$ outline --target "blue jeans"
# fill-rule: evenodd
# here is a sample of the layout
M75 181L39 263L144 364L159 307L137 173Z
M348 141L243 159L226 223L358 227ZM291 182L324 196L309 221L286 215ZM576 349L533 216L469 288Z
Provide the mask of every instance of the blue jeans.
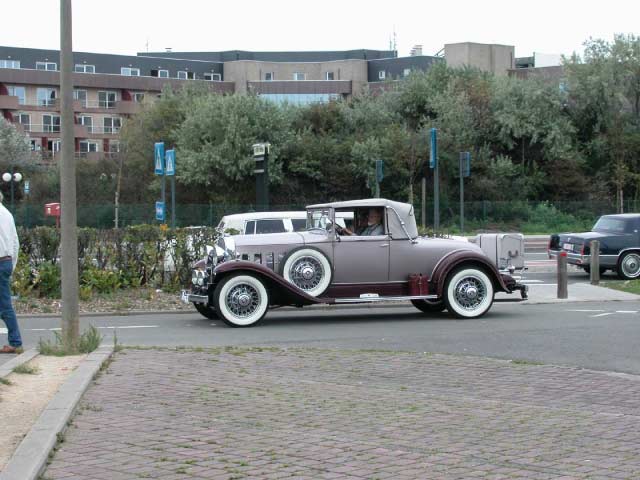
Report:
M12 260L0 261L0 315L7 327L8 333L8 340L10 345L16 347L22 346L22 341L15 313L11 301L11 279L13 268Z

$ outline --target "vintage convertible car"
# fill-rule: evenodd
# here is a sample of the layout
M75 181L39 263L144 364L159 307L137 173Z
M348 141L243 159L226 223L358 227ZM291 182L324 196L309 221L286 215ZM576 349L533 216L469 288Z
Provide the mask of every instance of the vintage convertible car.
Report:
M548 250L549 258L556 258L561 251L566 251L568 263L576 265L589 273L590 267L591 241L596 240L600 241L599 254L600 274L608 270L614 270L622 279L631 279L640 278L640 214L616 214L601 216L590 232L557 234L551 235Z
M232 327L246 327L255 325L263 318L270 307L289 305L299 307L316 304L345 304L387 301L410 301L423 312L448 311L458 318L475 318L487 313L493 302L495 293L520 291L522 299L526 298L526 286L517 284L514 278L498 269L477 245L468 242L419 236L412 205L381 199L367 199L307 206L307 231L246 236L221 236L205 260L198 263L193 272L191 289L182 292L182 301L194 303L198 311L209 318L219 318ZM345 228L335 222L336 216L350 216L354 220Z

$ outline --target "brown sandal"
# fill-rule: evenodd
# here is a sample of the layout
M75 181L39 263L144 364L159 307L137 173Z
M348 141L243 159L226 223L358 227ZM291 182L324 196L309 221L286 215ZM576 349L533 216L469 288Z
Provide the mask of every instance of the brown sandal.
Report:
M0 350L0 354L20 354L24 351L22 347L15 347L8 345L4 345Z

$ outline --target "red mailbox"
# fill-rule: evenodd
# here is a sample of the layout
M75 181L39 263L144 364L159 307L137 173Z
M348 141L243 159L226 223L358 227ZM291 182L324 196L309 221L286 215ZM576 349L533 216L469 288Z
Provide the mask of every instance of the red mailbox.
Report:
M47 203L49 204L45 204L45 216L51 216L56 218L56 226L58 226L59 228L60 218L61 212L60 203Z

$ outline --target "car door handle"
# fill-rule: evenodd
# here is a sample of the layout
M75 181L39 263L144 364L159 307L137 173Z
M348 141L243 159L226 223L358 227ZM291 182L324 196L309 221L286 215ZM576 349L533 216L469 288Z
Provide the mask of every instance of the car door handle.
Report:
M388 247L389 245L389 243L384 243L386 244L380 244L379 247Z

